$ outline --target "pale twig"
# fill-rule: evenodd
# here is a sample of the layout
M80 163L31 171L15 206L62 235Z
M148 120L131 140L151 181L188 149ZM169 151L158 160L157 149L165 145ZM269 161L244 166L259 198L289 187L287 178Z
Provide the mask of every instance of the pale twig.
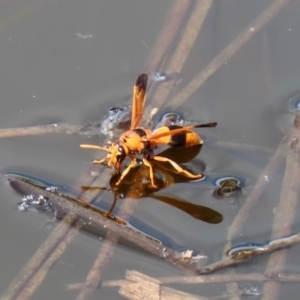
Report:
M16 190L24 194L41 195L48 198L51 203L58 207L63 211L68 212L90 222L95 225L113 232L132 243L140 247L150 253L164 259L172 264L191 272L196 273L197 267L196 265L192 264L180 253L166 247L157 240L148 236L143 235L141 232L135 230L129 226L121 225L109 218L105 217L101 211L95 207L90 205L85 201L75 199L69 196L60 195L47 191L43 188L35 185L34 184L17 177L12 176L7 179L14 188ZM139 200L132 199L135 203ZM116 219L122 221L118 216Z
M179 283L184 284L203 284L216 283L239 282L262 282L266 281L283 282L300 282L300 274L287 274L283 273L279 274L268 274L248 273L244 274L240 273L238 274L220 274L193 276L181 276L159 277L155 278L160 281L161 284L175 284ZM122 278L121 280L109 280L101 282L101 288L117 287L128 282ZM83 283L74 283L66 285L68 290L75 290L80 289ZM136 273L140 272L128 270L125 274Z
M170 11L167 17L164 25L159 37L158 38L149 57L146 68L147 72L152 73L150 72L158 71L165 57L169 54L170 50L175 42L177 36L179 32L183 25L184 20L193 2L189 0L177 0Z
M275 214L272 233L272 239L277 238L281 236L285 236L291 233L294 220L295 220L299 196L300 187L299 183L300 173L300 112L297 112L294 123L295 127L288 142L285 173L283 179L279 203L275 210ZM279 274L283 272L287 255L287 250L275 252L270 255L266 270L267 273ZM276 283L265 283L263 291L263 299L266 300L272 299L273 300L278 299L280 292L280 285Z
M218 149L222 149L232 151L238 151L244 153L245 153L245 151L253 153L267 154L266 155L274 154L274 149L269 148L261 146L247 144L235 142L223 141L218 141L216 142L211 142L211 145L218 148Z
M254 247L251 249L247 248L247 245L244 249L241 249L235 253L232 257L227 257L219 261L203 267L198 270L198 274L204 274L211 273L217 270L222 269L226 267L242 263L246 260L264 254L273 252L282 249L290 246L300 242L300 233L299 233L286 237L278 238L273 240L261 246ZM270 271L265 272L270 274Z
M20 136L45 135L43 134L70 134L76 131L82 127L79 126L71 125L64 123L59 123L61 124L49 125L41 125L26 127L14 128L0 129L0 138L8 138Z
M205 81L209 78L222 66L230 59L231 59L242 46L251 39L254 34L258 32L280 12L291 0L276 0L261 14L243 31L225 48L196 76L193 80L188 83L186 87L181 90L171 101L170 99L171 108L174 109L178 108L183 103L194 93L202 86Z
M45 261L50 254L60 242L61 240L70 229L69 225L62 223L54 229L47 239L38 249L24 267L20 270L18 274L10 284L6 291L2 294L0 299L3 300L15 299L21 290L32 277L39 269L41 265L43 265ZM40 280L43 277L39 277ZM29 292L27 290L26 294Z
M199 33L201 29L203 22L212 3L212 0L204 0L202 1L196 1L194 7L181 35L181 38L178 43L174 52L169 61L165 67L165 72L175 72L180 73ZM174 84L172 80L159 86L158 86L152 99L150 104L145 111L145 124L149 123L153 116L166 100L167 96L172 88Z
M272 178L280 166L283 161L284 157L286 153L287 143L289 139L290 134L287 134L282 140L273 156L270 159L268 164L263 171L260 176L255 186L247 198L244 204L236 216L234 220L228 230L227 241L223 253L226 253L232 246L232 240L238 233L240 229L252 210L261 198L262 195L272 179Z
M23 282L26 282L20 293L18 293L17 297L5 297L5 295L2 296L1 299L6 300L10 299L21 300L30 299L37 288L41 284L48 273L48 272L55 262L58 261L72 241L77 234L78 230L81 226L81 224L76 223L74 227L70 227L67 223L61 223L61 225L56 227L52 232L45 242L46 243L53 241L52 234L59 234L63 240L58 241L57 245L53 248L49 247L50 253L49 251L50 256L44 261L39 266L38 262L34 262L38 252L41 252L41 246L32 258L26 265L22 270L26 269L33 275L28 281L25 280L29 277L23 279L22 277L22 271L18 275L15 279L16 280L21 277ZM37 266L37 269L30 270L31 262ZM65 227L65 231L63 233L62 227ZM46 256L43 252L43 256Z
M89 298L98 286L100 282L102 277L102 273L104 272L105 268L109 263L114 253L115 247L119 240L122 235L118 234L114 231L110 230L107 234L104 242L93 265L88 274L86 278L85 282L80 289L79 294L76 299L79 300L84 300ZM138 201L129 197L134 196L137 190L142 190L141 181L136 181L130 188L128 192L128 197L122 200L122 203L118 217L128 222L137 205ZM145 176L145 174L141 174L141 176Z
M11 283L6 291L2 294L0 299L7 300L14 299L18 296L21 300L29 299L34 292L46 276L48 271L64 252L66 246L70 244L76 235L74 228L78 228L82 225L77 223L79 220L77 216L72 213L69 215L67 213L63 220L76 227L67 226L63 221L59 223L45 241L21 270ZM33 186L20 180L15 180L17 187L16 189L20 191L23 195L38 194L40 190ZM79 179L79 183L86 185L91 184L91 179L84 176ZM107 180L107 176L101 176L101 179ZM59 197L56 203L60 203L61 199ZM91 201L94 194L90 193Z

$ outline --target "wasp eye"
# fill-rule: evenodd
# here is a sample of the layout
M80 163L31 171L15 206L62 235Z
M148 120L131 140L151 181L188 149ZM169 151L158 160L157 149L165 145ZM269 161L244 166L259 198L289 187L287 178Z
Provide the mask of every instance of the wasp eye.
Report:
M121 162L125 159L126 155L126 153L123 147L121 146L119 146L118 149L118 155L115 157L117 157L117 161L120 162Z

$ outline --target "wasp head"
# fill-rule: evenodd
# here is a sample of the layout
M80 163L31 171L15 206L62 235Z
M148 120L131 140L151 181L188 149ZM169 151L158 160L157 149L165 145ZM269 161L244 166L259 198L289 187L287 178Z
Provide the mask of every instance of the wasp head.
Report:
M128 152L128 149L126 145L120 141L119 141L111 143L109 142L106 149L107 149L108 153L106 157L107 163L107 164L109 167L114 166L117 171L120 171L121 165L121 164L126 157Z
M115 142L108 142L106 147L104 147L96 145L88 145L84 144L80 145L81 148L85 148L102 150L108 152L107 156L103 159L99 161L94 161L94 163L101 163L101 164L107 161L107 166L109 167L114 166L115 170L119 172L121 168L121 164L128 154L129 150L125 143L121 141L117 141Z

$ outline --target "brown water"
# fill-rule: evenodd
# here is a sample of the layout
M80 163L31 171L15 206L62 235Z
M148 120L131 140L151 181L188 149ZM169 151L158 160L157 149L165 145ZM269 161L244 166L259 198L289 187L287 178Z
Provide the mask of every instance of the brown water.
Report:
M174 1L66 1L62 2L37 0L23 1L3 1L0 12L0 81L1 99L0 128L18 127L62 121L72 124L85 124L103 118L109 106L122 106L129 103L133 84L138 74L142 73L153 46L160 33ZM224 220L221 224L213 225L202 222L169 205L149 199L140 199L135 213L136 222L142 221L146 229L176 249L197 249L201 254L208 255L208 263L219 259L226 241L227 228L251 191L270 156L261 152L219 148L212 143L216 140L266 147L275 150L283 135L292 124L289 97L297 94L299 87L300 66L299 49L300 4L293 0L280 13L248 42L177 110L189 119L203 122L218 121L218 128L202 130L214 136L207 139L200 154L188 165L195 171L203 161L206 167L207 180L199 183L182 183L171 186L164 192L176 195L193 203L206 206L223 214ZM40 136L8 138L1 140L1 153L0 168L2 172L21 172L37 177L47 178L71 187L93 158L93 151L79 149L79 144L92 142L88 137L71 135L46 135ZM262 12L273 2L231 0L223 3L216 0L207 16L200 34L182 71L183 80L173 90L168 100L188 84L203 68ZM21 213L16 209L20 198L8 185L5 180L1 180L0 227L1 246L0 251L0 294L5 291L11 281L52 230L42 225L47 219L40 213ZM78 292L66 291L65 284L83 282L103 242L103 237L81 232L52 269L32 299L75 299ZM109 266L104 272L103 279L123 279L126 270L137 270L153 277L179 275L183 273L170 265L127 245L119 245ZM279 170L271 182L259 205L252 213L236 244L250 242L263 243L269 239L273 220L273 210L279 199L283 170ZM214 180L223 176L234 176L243 180L244 185L236 200L220 200L213 196ZM225 284L199 286L179 285L175 287L189 293L202 295L215 299L225 299ZM267 260L266 255L238 267L241 272L263 272ZM116 288L105 288L96 291L92 299L121 299ZM300 272L295 260L299 248L295 246L289 249L286 272ZM291 299L297 283L282 284L281 299ZM262 283L241 283L239 289L254 287L261 293ZM104 139L93 138L99 144ZM298 219L293 230L297 231ZM260 299L261 295L252 298Z

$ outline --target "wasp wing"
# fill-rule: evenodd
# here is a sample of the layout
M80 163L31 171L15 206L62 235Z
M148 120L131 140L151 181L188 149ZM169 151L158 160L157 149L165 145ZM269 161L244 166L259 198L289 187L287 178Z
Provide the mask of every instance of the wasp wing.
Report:
M146 91L147 85L148 75L143 73L144 74L139 75L133 89L132 113L131 124L130 129L133 129L139 127L140 125L143 113L146 96Z
M209 127L215 127L217 126L217 122L211 122L213 123L208 123L195 125L178 128L168 131L152 135L152 136L147 139L150 140L155 140L155 139L167 136L171 136L175 135L189 132L190 130L194 128Z

